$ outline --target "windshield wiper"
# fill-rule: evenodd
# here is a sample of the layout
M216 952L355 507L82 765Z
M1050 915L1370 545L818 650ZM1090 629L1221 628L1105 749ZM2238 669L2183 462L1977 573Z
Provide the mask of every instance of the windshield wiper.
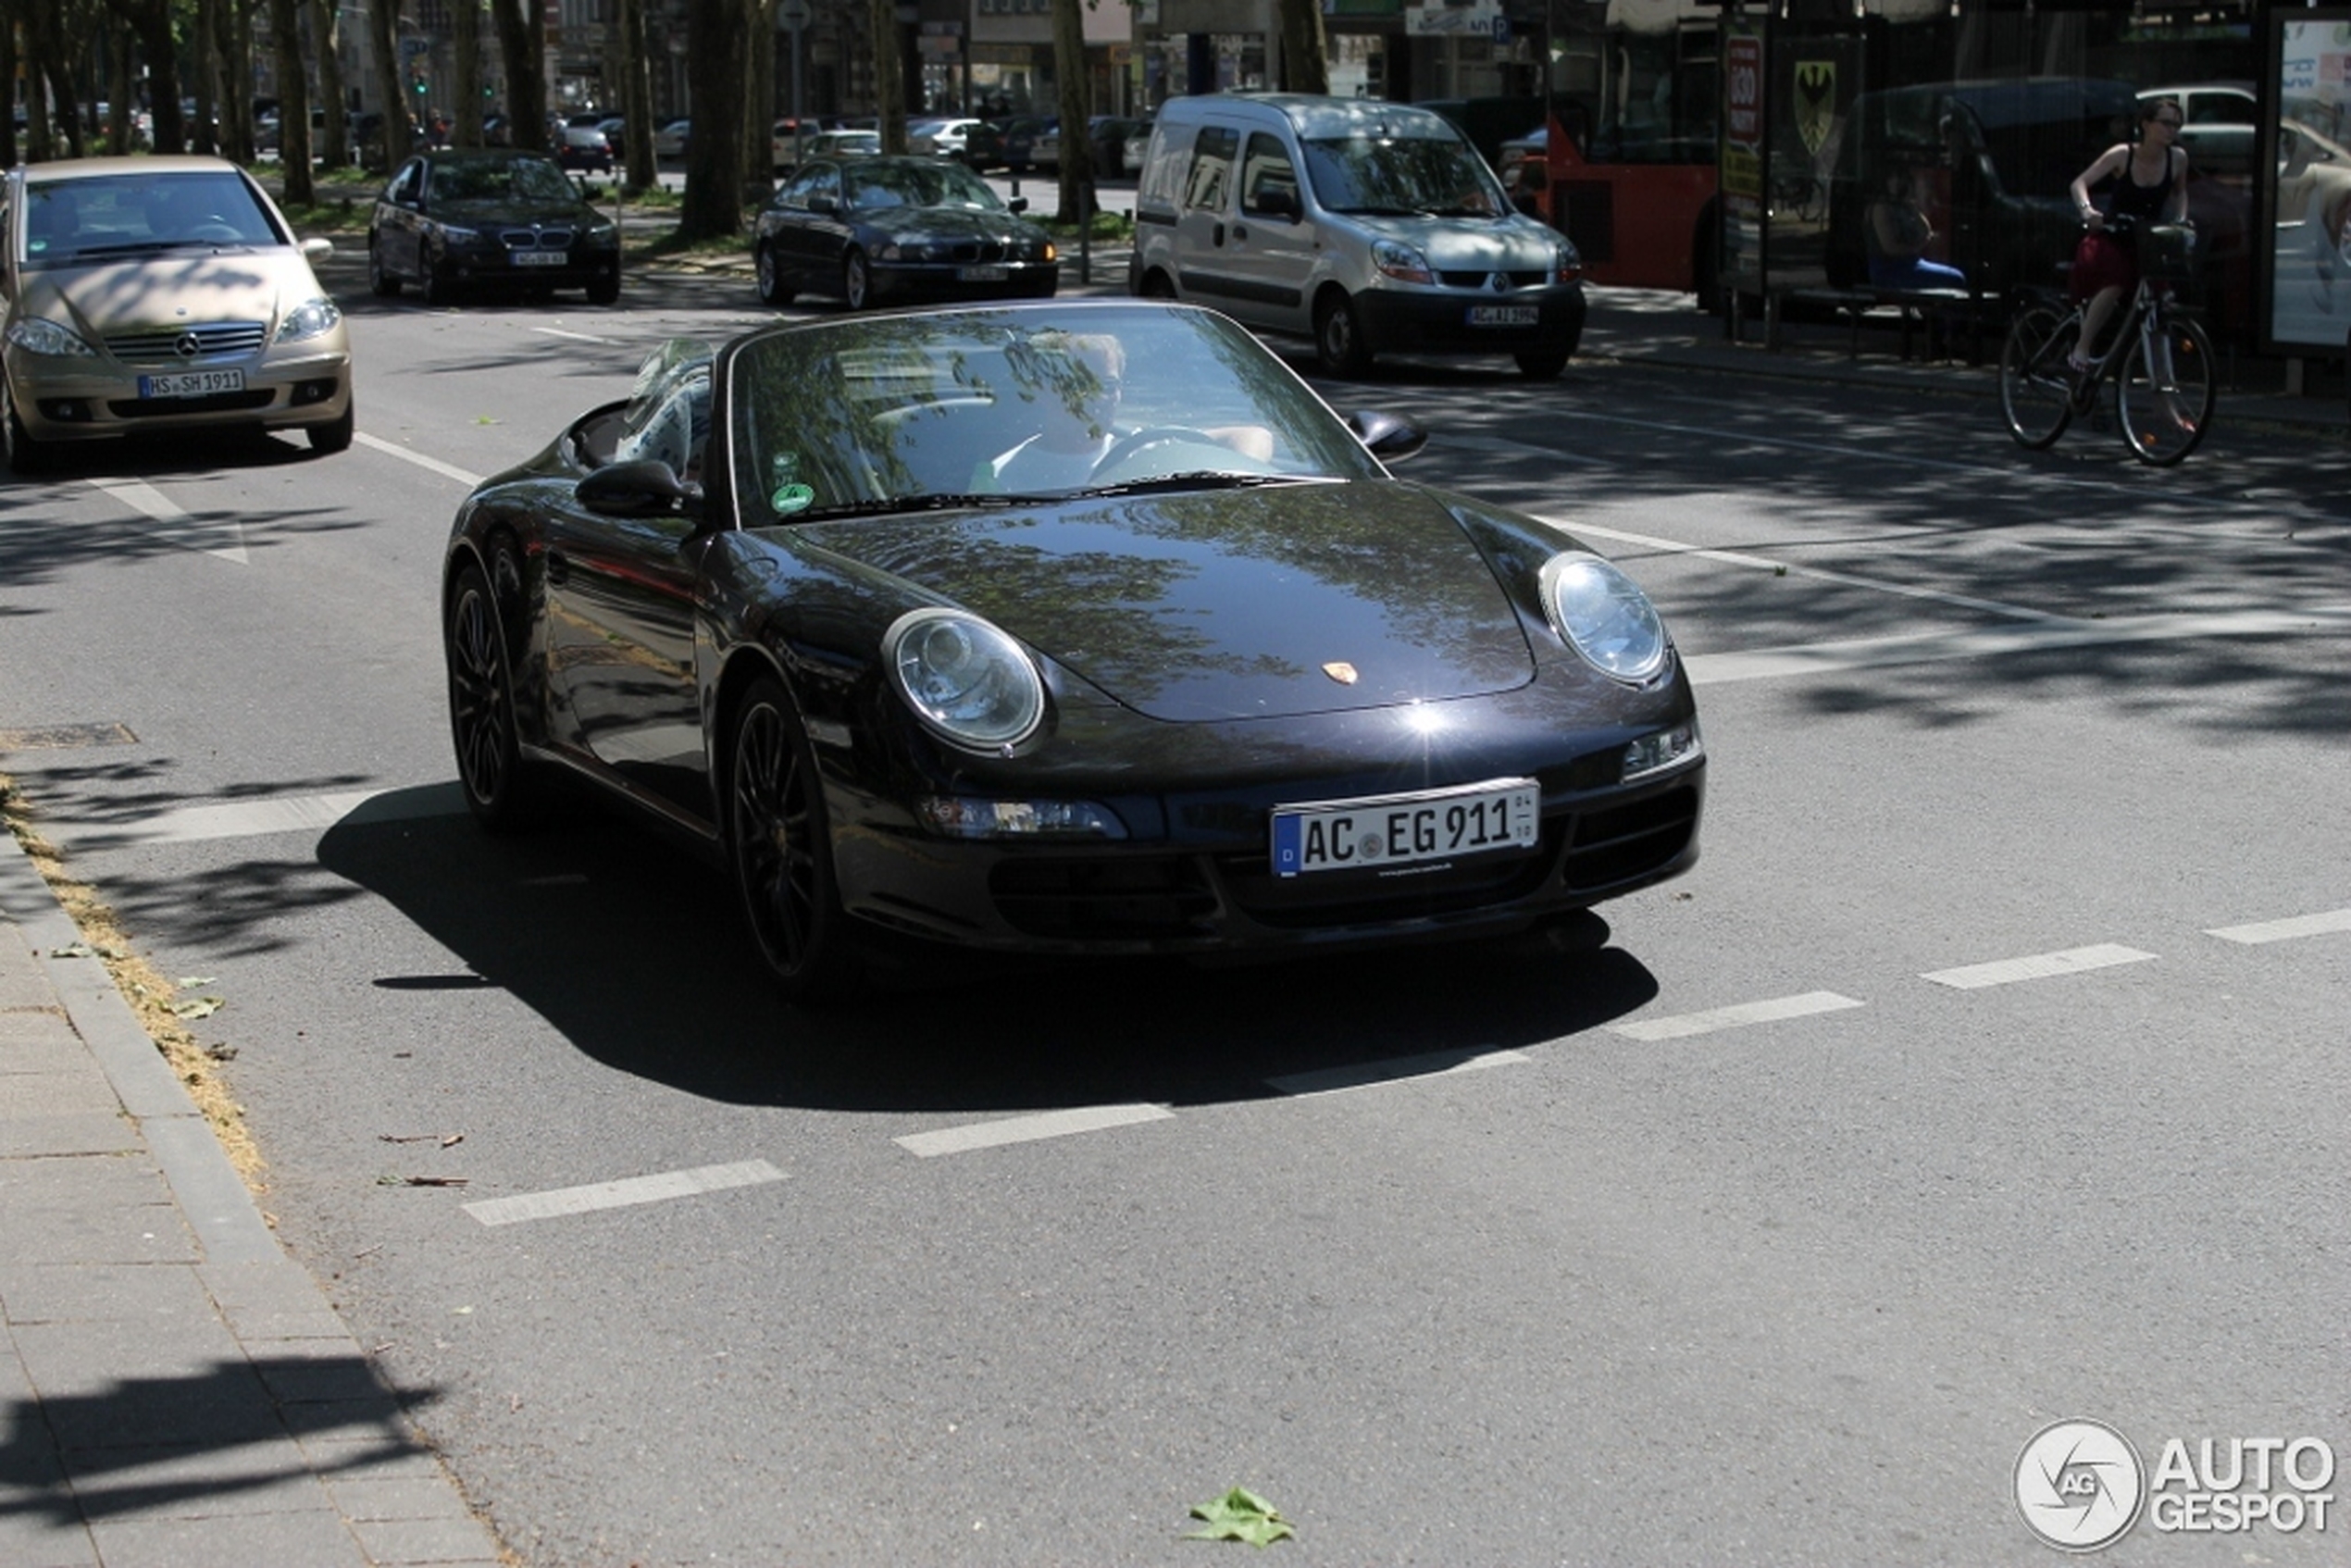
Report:
M988 493L935 493L874 498L776 516L778 522L796 523L855 516L951 510L998 509L1048 503L1059 497L991 492Z
M1193 470L1068 492L1067 499L1142 494L1172 491L1263 487L1279 485L1343 483L1337 476L1251 473L1222 470Z

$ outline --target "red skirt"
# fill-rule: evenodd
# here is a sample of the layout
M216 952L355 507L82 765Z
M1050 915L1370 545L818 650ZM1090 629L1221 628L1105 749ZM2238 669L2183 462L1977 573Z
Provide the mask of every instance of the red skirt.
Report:
M2085 232L2079 243L2069 279L2071 297L2077 304L2084 304L2108 286L2128 292L2135 289L2140 275L2134 253L2102 231Z

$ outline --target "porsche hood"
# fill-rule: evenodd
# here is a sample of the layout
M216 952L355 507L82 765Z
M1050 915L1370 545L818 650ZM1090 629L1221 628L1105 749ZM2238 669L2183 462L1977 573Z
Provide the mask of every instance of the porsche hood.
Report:
M1438 500L1410 487L1375 483L1308 483L1151 497L1079 500L1054 508L811 525L800 536L975 610L1135 710L1168 722L1269 718L1485 694L1525 685L1535 675L1534 657L1513 604L1461 525Z

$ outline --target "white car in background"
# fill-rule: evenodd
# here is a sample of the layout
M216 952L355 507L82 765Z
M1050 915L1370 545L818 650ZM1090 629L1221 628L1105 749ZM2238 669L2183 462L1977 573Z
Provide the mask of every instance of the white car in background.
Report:
M908 128L908 150L913 153L962 158L965 154L969 131L980 121L970 118L926 119L911 123Z

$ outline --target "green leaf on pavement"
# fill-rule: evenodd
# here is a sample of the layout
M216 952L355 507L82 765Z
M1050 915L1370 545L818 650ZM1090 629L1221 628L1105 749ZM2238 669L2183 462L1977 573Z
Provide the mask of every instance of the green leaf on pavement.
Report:
M1243 1540L1261 1548L1281 1538L1296 1537L1295 1529L1269 1501L1246 1488L1237 1487L1214 1501L1192 1506L1190 1515L1206 1523L1201 1529L1188 1532L1185 1538Z
M208 1016L218 1011L224 1004L220 998L214 997L201 997L172 1003L169 1010L174 1015L183 1019L196 1019Z

